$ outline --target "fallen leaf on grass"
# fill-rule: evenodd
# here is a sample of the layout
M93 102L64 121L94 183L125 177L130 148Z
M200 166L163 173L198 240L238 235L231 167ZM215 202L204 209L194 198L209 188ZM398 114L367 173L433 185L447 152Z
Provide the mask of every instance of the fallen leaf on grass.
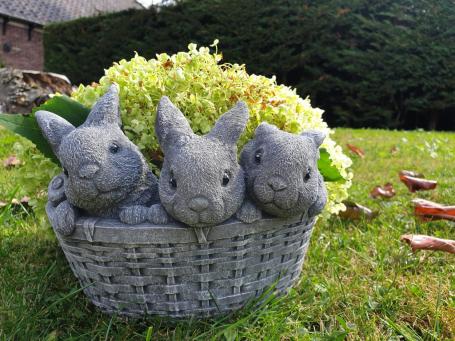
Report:
M30 197L26 196L25 196L20 199L21 200L16 199L12 199L12 204L19 205L19 204L24 205L28 205L30 200Z
M387 183L383 186L378 186L374 187L372 191L370 192L370 196L374 198L380 197L387 198L392 198L396 193L391 183Z
M442 239L430 236L422 235L411 235L407 234L400 237L400 240L405 241L411 248L414 253L417 250L428 250L443 251L455 254L455 240Z
M390 149L390 153L393 155L397 154L399 152L399 148L395 145Z
M425 178L425 177L422 173L418 173L413 171L403 170L402 169L399 173L400 176L409 176L417 178Z
M3 161L3 166L6 168L10 168L15 167L21 164L21 161L14 155L12 155Z
M378 212L375 212L368 208L359 204L349 201L345 201L342 203L346 206L346 210L344 211L339 212L339 217L346 219L355 220L359 220L363 218L370 220L374 218L378 215Z
M20 199L13 198L10 203L5 202L0 200L0 209L5 207L7 206L11 206L12 210L15 212L23 211L24 208L27 212L31 212L32 208L29 203L30 201L30 197L26 196L25 196Z
M360 148L354 145L348 143L347 146L352 152L362 158L364 158L365 154L363 150Z
M426 221L433 220L445 219L455 221L455 206L446 206L441 204L426 200L422 199L415 199L411 202L413 202L415 206L415 215L422 219Z
M409 171L400 171L399 174L400 181L404 183L408 188L410 192L413 192L421 190L430 190L435 189L437 185L437 181L424 179L422 174L417 173Z

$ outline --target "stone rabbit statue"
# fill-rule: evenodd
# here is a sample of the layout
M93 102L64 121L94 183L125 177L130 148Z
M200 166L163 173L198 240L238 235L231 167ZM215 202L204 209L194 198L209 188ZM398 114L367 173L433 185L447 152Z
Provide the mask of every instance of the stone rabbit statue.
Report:
M77 128L62 118L50 112L44 111L37 111L36 116L38 124L64 169L64 173L55 177L49 186L49 202L47 208L51 223L57 231L65 235L72 233L77 215L82 214L98 217L118 217L121 211L132 205L150 205L159 201L157 179L150 170L144 158L138 149L122 132L119 105L119 97L116 85L111 85L108 91L95 104L84 123Z
M251 222L261 218L261 213L257 208L271 215L281 217L289 217L301 215L307 213L309 217L313 217L321 212L327 202L327 194L322 175L318 172L319 147L326 136L320 131L306 131L299 135L288 133L280 130L276 127L267 123L260 123L255 132L255 137L244 146L241 155L240 162L246 174L247 194L253 201L255 205L247 200L237 214L238 218L245 222Z
M207 135L201 136L194 134L188 122L181 111L175 107L167 97L162 97L158 106L155 130L162 149L165 155L159 181L159 193L162 205L154 205L148 211L138 207L129 208L130 211L136 211L137 217L146 218L154 223L166 223L169 219L168 214L177 220L193 227L207 227L216 225L233 216L244 200L245 186L244 173L238 163L237 156L237 141L244 130L249 116L247 107L244 102L239 102L231 109L220 117L213 128Z

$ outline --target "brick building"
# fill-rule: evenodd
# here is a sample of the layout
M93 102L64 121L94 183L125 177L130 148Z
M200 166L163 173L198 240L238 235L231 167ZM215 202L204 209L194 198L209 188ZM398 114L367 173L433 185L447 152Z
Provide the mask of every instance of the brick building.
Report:
M119 11L131 8L144 8L135 0L0 0L0 23L1 27L0 42L0 63L6 66L20 69L43 70L44 62L43 33L43 26L49 23L67 21L83 17L95 16L100 14Z

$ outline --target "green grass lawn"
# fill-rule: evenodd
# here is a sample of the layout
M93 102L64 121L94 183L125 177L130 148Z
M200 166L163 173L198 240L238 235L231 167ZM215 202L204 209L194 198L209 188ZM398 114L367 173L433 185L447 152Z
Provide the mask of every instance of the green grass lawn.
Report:
M350 191L351 199L379 211L380 215L372 221L346 222L335 217L328 221L319 221L315 230L299 284L285 297L273 299L260 307L240 312L223 320L187 321L174 321L158 318L139 321L103 315L85 298L60 249L44 214L47 182L58 171L49 162L38 156L28 143L0 129L0 161L15 153L25 164L9 171L0 165L0 200L25 195L32 197L35 210L31 216L9 208L0 210L0 339L30 340L43 339L61 339L144 340L216 339L319 340L451 340L455 339L455 255L427 251L414 254L398 240L402 233L428 234L455 240L455 224L444 221L424 223L414 219L411 199L419 197L448 204L455 204L455 133L393 132L378 130L336 129L335 138L344 148L347 142L363 148L366 154L364 159L353 156L354 181ZM437 190L412 194L398 181L398 171L404 169L415 170L439 181ZM391 181L395 187L398 195L390 200L375 200L368 197L373 186ZM389 152L394 145L399 150L393 155Z

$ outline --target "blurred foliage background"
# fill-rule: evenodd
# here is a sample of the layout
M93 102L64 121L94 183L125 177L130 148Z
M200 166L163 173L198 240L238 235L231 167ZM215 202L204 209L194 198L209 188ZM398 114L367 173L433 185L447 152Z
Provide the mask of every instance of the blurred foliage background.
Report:
M66 74L75 84L97 81L114 61L133 58L134 51L149 59L162 52L171 53L184 50L190 41L207 47L216 38L220 40L219 48L223 53L225 62L246 64L248 72L269 76L276 75L278 82L295 87L302 97L310 96L313 104L326 110L325 119L331 126L372 127L410 129L418 128L455 130L455 6L452 0L388 0L382 1L356 0L348 2L337 0L181 0L170 6L124 12L47 26L45 30L45 61L47 70Z

